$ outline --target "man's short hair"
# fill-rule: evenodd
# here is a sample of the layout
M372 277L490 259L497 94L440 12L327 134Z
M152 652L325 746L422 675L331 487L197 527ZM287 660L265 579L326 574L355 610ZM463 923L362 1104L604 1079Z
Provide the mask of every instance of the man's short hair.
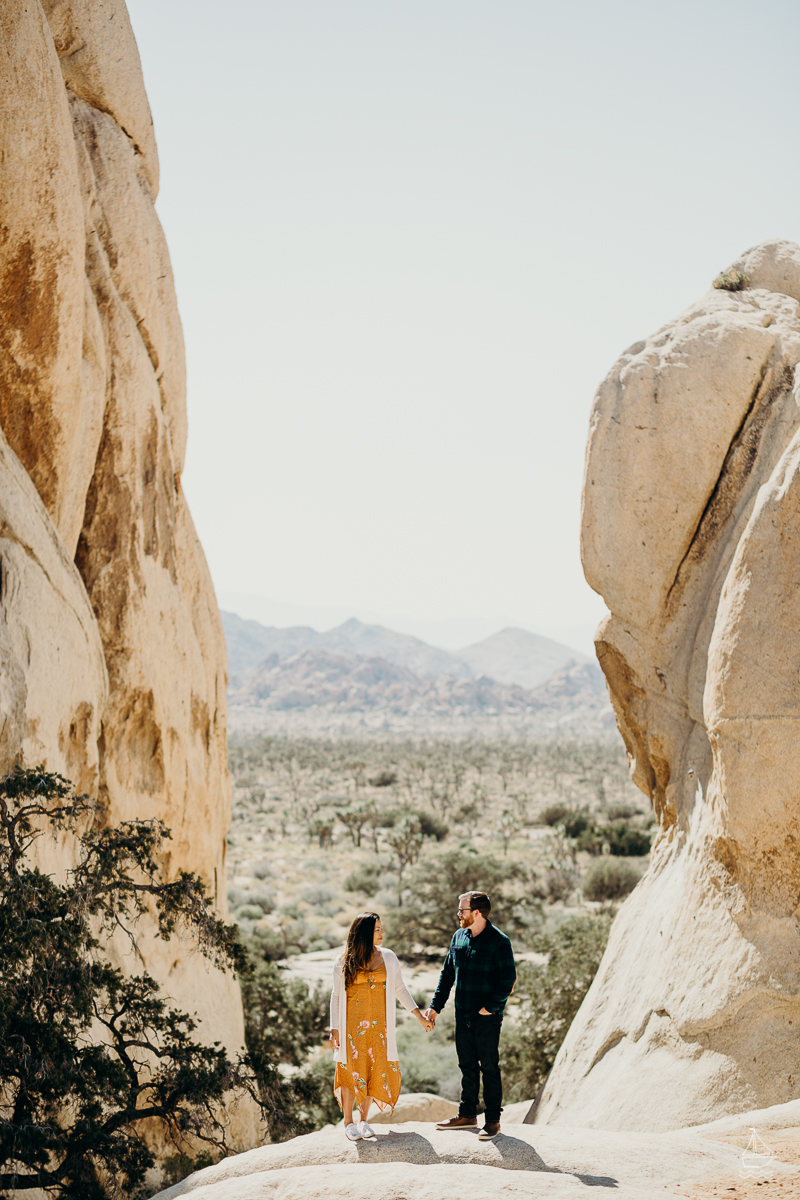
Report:
M486 893L478 891L471 891L462 894L459 898L460 900L467 899L472 910L478 910L482 917L487 918L491 908L491 901Z

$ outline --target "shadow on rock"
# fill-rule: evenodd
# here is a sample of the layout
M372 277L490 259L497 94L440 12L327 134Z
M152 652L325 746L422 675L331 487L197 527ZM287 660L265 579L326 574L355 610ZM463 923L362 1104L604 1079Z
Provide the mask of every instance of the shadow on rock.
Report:
M472 1163L478 1165L491 1165L510 1170L547 1172L551 1170L527 1141L502 1134L492 1141L482 1141L465 1130L443 1138L441 1134L436 1139L436 1149L428 1138L416 1131L393 1131L355 1143L359 1160L364 1163L403 1162L421 1165L439 1163Z

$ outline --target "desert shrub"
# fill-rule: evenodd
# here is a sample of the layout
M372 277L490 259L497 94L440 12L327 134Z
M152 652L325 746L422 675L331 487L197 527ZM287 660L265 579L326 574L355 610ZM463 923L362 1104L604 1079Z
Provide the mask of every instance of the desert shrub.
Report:
M468 801L458 807L452 814L452 821L454 826L467 825L476 820L479 814L479 809L476 801Z
M568 870L564 868L553 868L547 872L545 879L545 897L553 903L564 902L575 890L579 884L579 877L576 871Z
M576 846L577 850L584 850L591 854L611 853L620 858L637 858L650 853L650 834L629 824L625 821L614 821L606 826L596 826L592 823L577 839Z
M251 921L260 920L264 914L262 909L257 905L248 903L240 906L234 914L236 921L250 920Z
M558 824L562 825L566 836L570 838L579 838L581 834L593 827L593 823L589 813L585 810L568 812Z
M347 892L362 893L368 896L374 896L380 888L384 877L386 868L380 862L370 859L345 877L344 888Z
M565 804L555 804L546 807L538 814L537 823L541 825L554 826L562 823L565 818L573 811Z
M523 961L517 964L518 978L508 1016L503 1025L500 1050L505 1092L509 1102L533 1098L552 1067L556 1055L596 973L607 941L611 920L608 916L569 918L554 933L537 936L532 944L535 950L548 956L546 967L542 967Z
M585 899L593 901L612 901L620 899L632 891L640 879L640 873L632 864L624 859L608 856L604 856L591 864L583 881L583 892Z
M262 915L271 913L274 907L275 893L271 890L260 888L253 888L242 892L243 898L241 902L245 904L258 907Z
M745 289L749 283L749 277L741 272L738 271L734 272L722 272L713 280L713 288L734 292Z
M383 770L375 776L369 779L370 786L378 788L390 786L397 782L398 777L396 771L390 770Z
M624 857L637 857L649 854L651 847L651 837L645 830L630 826L625 822L616 822L608 827L607 838L611 854Z
M324 885L316 884L305 889L302 893L302 899L318 913L329 916L333 915L334 907L331 902L335 899L336 894L331 888Z
M461 1076L456 1059L454 1045L454 1016L451 1003L438 1018L433 1033L426 1034L415 1020L406 1020L398 1027L397 1038L402 1074L402 1092L431 1092L452 1100L459 1099L461 1088ZM426 1008L430 997L417 996L421 1007Z
M279 961L287 956L286 942L280 926L269 926L257 926L249 930L243 938L255 959L270 962Z
M449 826L432 813L416 809L409 814L416 817L419 822L420 827L423 837L432 838L440 842L444 840L448 835L449 831Z
M608 806L604 812L608 821L627 820L633 817L644 815L639 808L631 804L617 804L619 805Z
M620 857L633 857L647 855L651 848L650 835L642 829L630 826L624 821L616 821L606 826L598 827L592 824L577 837L576 848L595 855L602 855L607 848L608 853Z
M256 863L252 866L252 875L262 881L268 878L272 877L273 871L270 863L265 860L263 860Z
M514 862L501 862L490 855L481 855L471 848L461 848L432 856L420 862L410 873L406 887L408 900L402 911L387 914L384 920L388 943L398 952L408 954L448 946L458 924L456 915L458 896L470 890L485 890L492 900L491 920L507 934L517 934L540 922L541 904L527 887L530 879L525 868Z

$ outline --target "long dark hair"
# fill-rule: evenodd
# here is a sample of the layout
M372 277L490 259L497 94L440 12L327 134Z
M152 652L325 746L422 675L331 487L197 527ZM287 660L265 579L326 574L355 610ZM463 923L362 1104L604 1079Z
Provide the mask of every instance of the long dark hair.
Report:
M374 912L362 912L355 917L349 929L346 947L343 960L345 986L350 987L354 982L358 971L367 969L373 956L375 923L381 918Z

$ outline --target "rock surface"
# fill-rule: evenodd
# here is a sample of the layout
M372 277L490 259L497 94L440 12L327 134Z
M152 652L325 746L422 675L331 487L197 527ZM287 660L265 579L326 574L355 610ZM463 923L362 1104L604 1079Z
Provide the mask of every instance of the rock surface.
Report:
M800 587L800 411L795 376L800 350L800 246L773 241L748 252L731 267L749 276L749 286L741 292L713 291L662 330L624 353L598 391L591 420L583 499L582 548L586 577L611 609L595 640L636 782L651 798L661 826L650 870L622 908L596 979L559 1053L537 1111L537 1122L646 1130L696 1124L734 1112L788 1101L800 1095L800 814L800 763L796 751L800 704Z
M536 1194L568 1199L585 1194L588 1186L611 1188L615 1196L628 1200L665 1195L665 1189L710 1180L737 1181L741 1164L739 1148L690 1132L649 1135L600 1133L588 1130L515 1126L492 1142L479 1142L476 1131L437 1132L430 1123L381 1128L374 1139L349 1143L341 1131L322 1131L278 1145L265 1146L225 1160L158 1194L157 1200L190 1196L195 1200L247 1200L371 1196L402 1200L408 1197L442 1200L455 1196L485 1200L489 1196L529 1197ZM797 1175L797 1168L776 1164L775 1173L787 1180Z
M0 10L0 119L3 177L0 205L0 601L4 617L0 634L0 769L43 763L107 802L109 821L161 817L174 831L165 866L199 872L225 911L225 840L231 803L226 756L226 651L213 588L180 486L186 438L185 371L183 342L169 258L154 205L159 165L136 44L122 0L11 0ZM180 1007L197 1013L210 1038L234 1048L242 1044L243 1024L237 985L179 941L166 945L144 930L140 941L145 963ZM241 1109L234 1138L251 1145L256 1128Z

